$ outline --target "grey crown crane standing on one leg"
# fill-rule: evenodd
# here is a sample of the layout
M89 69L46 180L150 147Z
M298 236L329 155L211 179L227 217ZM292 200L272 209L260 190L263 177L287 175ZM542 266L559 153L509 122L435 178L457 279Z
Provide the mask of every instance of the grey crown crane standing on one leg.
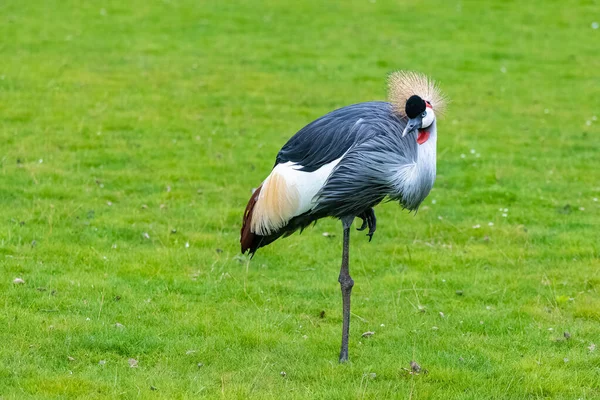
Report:
M342 263L339 277L343 302L343 324L340 363L348 360L348 341L350 318L350 297L354 282L349 273L349 248L350 228L355 216L364 220L359 230L369 229L369 241L376 229L376 219L373 207L385 199L398 201L402 207L412 211L416 210L431 190L436 176L436 147L437 135L436 114L441 115L446 101L433 80L419 73L400 71L391 75L389 81L389 102L375 101L351 105L334 111L314 121L295 134L278 153L273 170L252 195L245 210L241 232L241 250L251 254L281 237L285 237L323 217L338 217L343 223L343 244Z

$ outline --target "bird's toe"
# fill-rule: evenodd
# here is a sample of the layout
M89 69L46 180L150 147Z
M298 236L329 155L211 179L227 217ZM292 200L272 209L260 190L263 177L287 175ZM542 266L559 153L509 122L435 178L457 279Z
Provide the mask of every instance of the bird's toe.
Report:
M362 223L360 227L356 228L359 231L364 231L368 226L369 230L366 236L369 236L369 243L372 239L373 235L376 230L376 219L374 210L371 208L356 216L361 219L362 219Z
M356 228L358 231L362 231L366 229L368 225L367 218L358 217L361 218L362 218L362 225L360 227Z

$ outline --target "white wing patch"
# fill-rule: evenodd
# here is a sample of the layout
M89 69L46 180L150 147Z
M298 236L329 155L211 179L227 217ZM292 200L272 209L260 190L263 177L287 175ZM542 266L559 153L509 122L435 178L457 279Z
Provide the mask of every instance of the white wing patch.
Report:
M264 181L252 215L251 231L262 236L266 236L283 227L294 217L302 214L313 208L316 201L315 196L325 184L331 173L342 157L333 161L312 172L301 171L302 165L291 162L276 165L271 173Z

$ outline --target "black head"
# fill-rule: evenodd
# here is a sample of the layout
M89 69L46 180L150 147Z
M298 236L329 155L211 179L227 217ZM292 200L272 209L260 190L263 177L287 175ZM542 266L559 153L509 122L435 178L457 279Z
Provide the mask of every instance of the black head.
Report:
M418 116L426 110L426 103L422 98L417 95L413 95L406 101L405 112L407 117L411 119Z

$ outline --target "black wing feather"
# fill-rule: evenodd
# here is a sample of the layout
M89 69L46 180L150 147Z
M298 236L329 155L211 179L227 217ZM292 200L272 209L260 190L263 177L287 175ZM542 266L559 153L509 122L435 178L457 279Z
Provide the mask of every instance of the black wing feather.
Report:
M361 119L366 123L371 120L383 117L390 118L393 114L390 103L378 101L355 104L344 107L331 112L307 125L295 134L283 147L277 156L275 165L291 161L302 166L303 171L312 172L342 156L354 145L367 139L374 132L371 130L361 129L361 123L356 123Z

